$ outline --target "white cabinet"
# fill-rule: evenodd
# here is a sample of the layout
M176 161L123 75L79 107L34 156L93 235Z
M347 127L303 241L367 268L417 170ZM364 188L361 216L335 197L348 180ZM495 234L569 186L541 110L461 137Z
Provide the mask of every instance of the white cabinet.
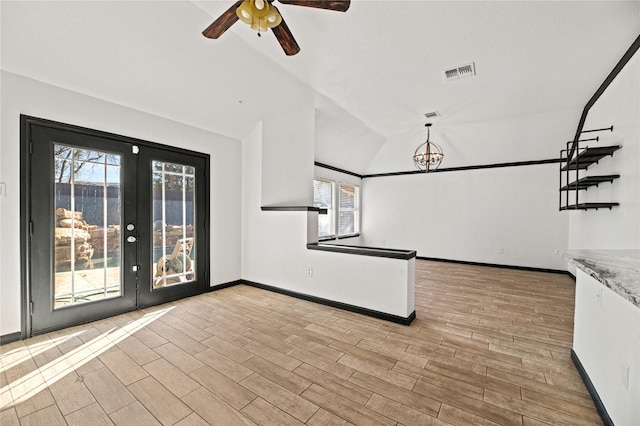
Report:
M636 306L581 270L577 270L577 275L573 349L594 386L608 414L616 425L637 425L640 421L640 308Z

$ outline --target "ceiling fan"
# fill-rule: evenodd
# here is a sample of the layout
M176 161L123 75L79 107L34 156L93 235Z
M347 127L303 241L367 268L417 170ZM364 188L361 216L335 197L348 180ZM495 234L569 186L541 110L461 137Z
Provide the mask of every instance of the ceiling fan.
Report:
M260 34L261 31L267 31L270 27L286 55L291 56L297 54L300 48L277 8L272 4L274 0L238 0L209 26L202 33L205 37L217 39L237 21L241 20L249 25ZM348 10L351 0L279 0L280 3L301 6L344 12Z

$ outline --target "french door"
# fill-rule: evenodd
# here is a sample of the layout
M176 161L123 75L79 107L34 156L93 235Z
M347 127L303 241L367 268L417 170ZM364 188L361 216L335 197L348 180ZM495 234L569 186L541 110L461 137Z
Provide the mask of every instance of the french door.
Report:
M22 116L23 162L23 186L25 190L23 201L25 240L23 274L26 287L23 292L27 313L24 335L28 336L90 321L200 293L207 289L208 249L206 222L208 215L208 156L123 137Z

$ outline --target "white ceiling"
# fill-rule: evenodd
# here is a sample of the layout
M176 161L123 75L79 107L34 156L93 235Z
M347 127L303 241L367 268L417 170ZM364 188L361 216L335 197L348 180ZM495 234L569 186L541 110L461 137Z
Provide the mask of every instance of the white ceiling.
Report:
M560 138L571 138L583 106L640 32L640 2L587 1L555 2L514 2L492 1L463 2L354 0L346 13L279 4L279 9L302 49L298 56L286 57L271 33L259 37L240 21L218 40L205 39L200 33L234 1L155 1L15 2L1 1L1 68L12 72L240 139L249 133L259 121L308 92L317 97L316 159L358 172L375 171L396 171L405 164L385 160L412 148L424 140L424 113L435 110L443 114L434 127L434 135L458 145L449 147L450 152L463 151L473 132L494 130L499 135L501 122L523 122L523 116L566 123ZM477 77L444 83L440 70L474 61ZM460 156L458 163L480 164L487 160ZM337 150L349 153L350 160L341 162ZM549 154L532 151L524 159ZM554 146L559 148L564 140L553 141ZM520 153L527 148L520 147L511 150Z

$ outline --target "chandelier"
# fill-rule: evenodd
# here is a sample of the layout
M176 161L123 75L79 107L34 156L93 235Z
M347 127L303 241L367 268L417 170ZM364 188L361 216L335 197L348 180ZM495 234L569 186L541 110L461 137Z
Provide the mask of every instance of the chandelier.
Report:
M444 155L440 146L434 142L430 142L430 129L431 123L427 123L425 126L427 127L427 140L416 148L413 156L413 160L416 168L421 171L429 172L437 169L443 160Z
M266 31L277 26L282 22L282 18L277 9L270 4L268 0L244 0L240 6L236 9L236 13L239 19L250 26L253 30L258 31L259 36L261 31Z

